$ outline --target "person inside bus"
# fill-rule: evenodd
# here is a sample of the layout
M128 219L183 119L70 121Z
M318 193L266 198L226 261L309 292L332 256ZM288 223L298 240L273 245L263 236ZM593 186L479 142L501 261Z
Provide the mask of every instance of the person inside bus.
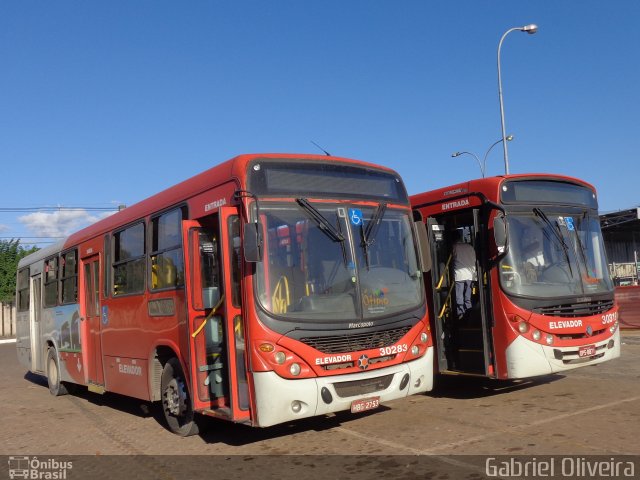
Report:
M458 229L456 235L456 240L453 246L453 263L455 286L456 310L457 318L460 320L466 319L469 311L472 307L471 294L472 296L472 283L476 277L476 258L473 246L468 243L464 242L464 238L463 229Z

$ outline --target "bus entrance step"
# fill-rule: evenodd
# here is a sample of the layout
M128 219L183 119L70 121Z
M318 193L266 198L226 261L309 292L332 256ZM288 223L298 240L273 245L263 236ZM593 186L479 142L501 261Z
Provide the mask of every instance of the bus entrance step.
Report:
M482 350L483 346L483 338L481 329L477 328L460 328L456 333L457 336L456 340L458 345L460 349Z
M482 349L458 349L458 362L455 363L458 370L472 372L484 372L484 355Z

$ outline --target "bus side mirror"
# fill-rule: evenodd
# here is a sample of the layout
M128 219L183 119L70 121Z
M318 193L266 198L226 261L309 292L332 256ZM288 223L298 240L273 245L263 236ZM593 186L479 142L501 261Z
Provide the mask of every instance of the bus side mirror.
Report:
M243 244L245 261L254 263L262 261L262 223L244 223Z
M508 234L506 218L503 213L499 212L494 218L493 222L493 226L494 240L499 253L501 254L505 252L508 240Z
M420 259L420 263L422 272L429 272L431 269L431 257L430 244L428 235L425 223L421 220L414 221L416 229L419 251Z

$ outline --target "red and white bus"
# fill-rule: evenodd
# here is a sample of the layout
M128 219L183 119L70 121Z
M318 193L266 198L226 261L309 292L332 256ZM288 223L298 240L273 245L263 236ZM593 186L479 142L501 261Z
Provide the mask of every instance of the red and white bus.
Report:
M578 179L555 175L529 174L483 178L411 196L411 204L425 220L431 245L432 262L431 279L426 281L436 345L437 371L443 373L478 375L501 379L515 379L547 374L610 360L620 355L620 340L618 326L618 309L614 302L614 289L609 274L599 221L596 192L593 186ZM456 310L453 244L456 238L472 245L477 257L471 309L459 318Z
M95 393L108 391L161 403L170 430L182 436L198 432L199 413L257 426L268 426L301 418L349 409L358 412L377 407L379 403L432 389L433 353L423 282L417 226L402 179L392 170L363 162L326 156L257 154L239 156L123 210L21 260L18 273L17 351L20 361L31 371L47 375L51 394L61 395L73 384L85 385Z

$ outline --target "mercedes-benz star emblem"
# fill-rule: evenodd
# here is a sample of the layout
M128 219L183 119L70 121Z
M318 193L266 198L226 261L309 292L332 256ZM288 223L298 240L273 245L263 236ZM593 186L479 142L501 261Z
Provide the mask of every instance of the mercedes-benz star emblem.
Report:
M368 368L369 364L369 359L367 355L363 354L358 359L358 367L363 370L365 370Z

